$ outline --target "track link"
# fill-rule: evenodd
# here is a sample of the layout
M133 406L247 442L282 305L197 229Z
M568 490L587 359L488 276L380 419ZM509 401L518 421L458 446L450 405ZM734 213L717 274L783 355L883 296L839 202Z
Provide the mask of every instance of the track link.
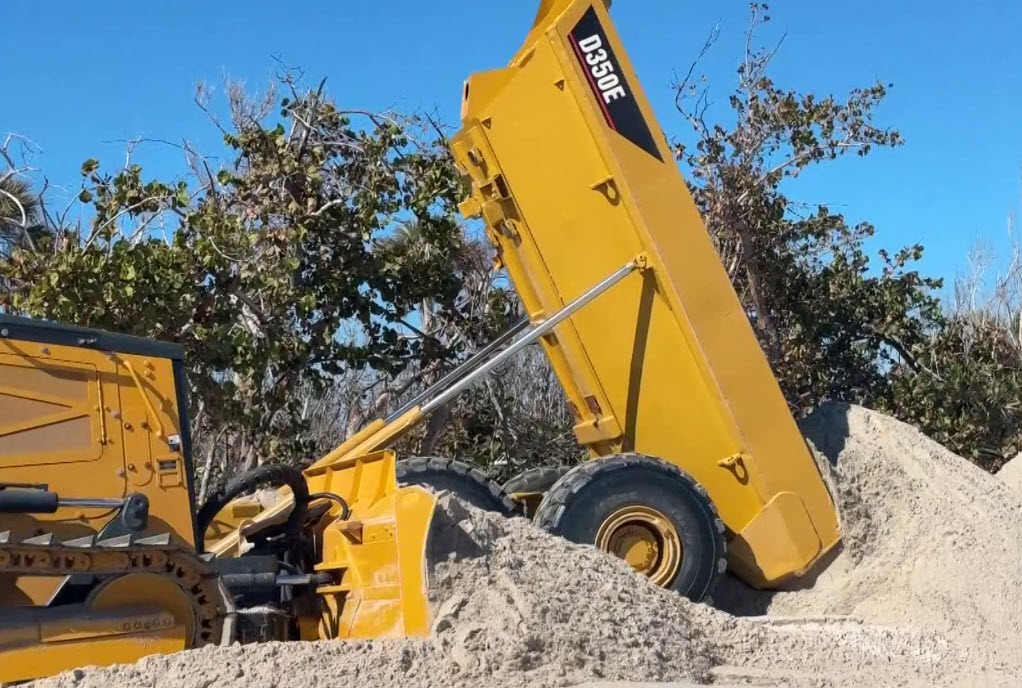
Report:
M130 535L101 539L92 536L60 541L51 532L19 540L10 531L0 532L0 572L20 576L63 577L73 575L91 575L105 579L135 573L153 573L169 578L190 598L196 621L193 647L220 642L227 612L227 605L215 572L209 564L172 540L169 534L144 536Z

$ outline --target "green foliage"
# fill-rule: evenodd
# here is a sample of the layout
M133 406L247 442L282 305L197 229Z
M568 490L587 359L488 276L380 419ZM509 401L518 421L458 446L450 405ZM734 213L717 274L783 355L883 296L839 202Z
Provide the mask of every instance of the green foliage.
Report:
M990 318L967 314L946 315L937 295L943 281L921 275L914 266L924 252L921 245L906 246L893 254L880 249L878 263L869 259L864 246L875 230L865 222L854 227L824 206L808 207L790 200L785 183L820 163L854 152L863 157L876 148L901 145L899 132L874 125L874 114L890 87L877 83L839 99L778 88L766 73L775 50L750 49L738 66L738 86L729 99L735 125L707 125L707 91L687 78L676 86L677 105L694 130L694 144L678 144L678 159L690 170L690 188L794 413L808 413L824 400L836 399L879 408L916 425L942 443L989 469L995 469L1022 447L1020 348L1007 323L1017 322L1017 307L1006 317ZM765 20L765 5L754 3L748 45L755 45L755 31Z
M190 365L195 430L207 441L203 481L266 461L298 461L325 449L434 381L518 320L517 298L492 266L489 248L466 238L455 209L464 192L441 134L426 135L419 119L341 110L316 90L298 92L288 76L276 116L230 89L232 128L221 130L230 164L216 168L188 146L190 179L150 180L136 163L108 173L95 158L83 162L77 221L49 217L29 186L7 173L0 186L0 307L31 315L182 343ZM877 407L910 422L990 470L1022 448L1022 332L1014 334L1019 299L993 318L982 312L944 312L936 294L942 283L915 269L923 249L918 244L871 257L865 249L875 230L869 223L851 224L825 206L798 204L788 196L798 176L829 160L902 144L899 132L877 126L873 119L889 88L880 82L838 98L780 88L767 74L773 50L750 49L740 62L725 125L707 123L709 99L692 72L675 87L677 104L693 131L676 152L717 249L795 414L807 413L828 398ZM580 460L561 387L538 351L531 351L455 401L401 441L401 452L450 455L482 465L500 479L536 465ZM752 45L767 6L755 3L748 45Z
M921 246L906 247L893 257L880 250L881 270L871 269L871 262L863 248L863 242L873 234L873 228L866 223L850 229L841 218L820 207L815 217L793 222L792 232L800 240L775 244L772 251L761 254L762 284L777 342L772 363L794 412L807 414L823 399L842 399L874 407L891 396L889 370L912 359L912 351L928 342L932 331L941 325L941 307L934 294L940 283L908 267L921 256Z
M107 174L94 158L82 163L83 186L77 198L88 207L79 226L61 226L39 246L18 245L0 264L0 274L22 287L7 294L10 309L35 316L179 342L185 346L201 428L229 429L245 463L299 458L310 448L302 432L307 402L294 393L300 388L321 389L336 376L355 369L396 375L412 363L425 366L452 353L411 335L405 320L425 297L457 318L454 302L460 290L459 278L450 266L463 241L455 206L461 192L459 179L443 143L416 140L417 120L343 113L315 90L283 100L278 120L232 117L238 125L223 136L234 163L213 173L205 159L196 162L193 182L146 179L138 164ZM430 245L430 254L407 259L384 241L406 223L413 223Z
M5 173L0 172L0 256L9 255L12 245L21 242L32 245L46 234L46 229L43 223L43 212L40 199L32 190L30 184L12 170Z
M889 370L939 325L940 307L933 291L941 282L920 276L911 266L922 254L922 246L909 246L892 257L881 251L882 269L874 269L863 245L874 232L871 225L849 226L844 217L823 206L810 207L791 201L781 183L807 171L812 166L854 152L862 157L875 148L901 145L899 132L874 125L874 111L888 91L882 83L854 90L843 100L779 88L766 73L774 51L751 48L737 69L738 85L729 100L735 124L729 127L706 124L706 91L686 80L676 85L677 106L694 130L694 145L678 144L677 155L690 173L690 189L794 411L805 414L826 398L835 398L873 405L890 396ZM754 3L749 45L754 45L754 32L766 7Z
M886 410L923 429L934 439L989 470L996 470L1022 450L1022 352L1015 337L1006 323L993 319L983 319L959 314L951 317L929 342L916 347L914 366L898 366L892 374L892 394Z

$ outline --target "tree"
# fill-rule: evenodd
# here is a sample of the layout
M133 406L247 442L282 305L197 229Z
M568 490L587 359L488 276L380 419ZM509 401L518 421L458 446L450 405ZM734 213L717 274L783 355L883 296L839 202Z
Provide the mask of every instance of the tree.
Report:
M935 439L984 468L994 471L1022 451L1022 252L1010 222L1012 242L1011 256L1004 271L991 275L996 256L984 245L978 244L970 257L970 270L958 278L945 322L916 352L917 369L898 367L892 371L893 399L889 408L905 420L918 426Z
M45 212L41 197L33 192L29 174L32 170L26 159L34 150L32 143L23 137L8 133L0 146L0 256L8 256L14 245L23 243L31 247L46 233Z
M9 243L18 241L26 230L37 226L40 218L38 199L32 192L28 182L12 177L0 178L0 237L4 242Z
M543 351L537 345L525 349L482 384L468 390L454 402L450 419L436 445L438 455L468 458L481 467L492 477L503 482L526 469L552 465L574 465L587 455L577 442L573 429L575 422L569 411L566 396Z
M301 462L330 448L372 419L387 415L516 322L521 309L505 275L494 271L491 247L461 224L455 209L465 192L446 146L445 134L431 119L340 109L318 87L304 89L290 70L277 83L288 95L250 98L238 84L228 84L227 125L203 86L195 99L222 133L230 164L219 164L182 141L189 174L176 180L147 179L131 155L146 139L130 141L125 166L108 174L95 159L84 162L77 200L56 216L48 213L45 192L32 195L30 168L11 154L12 134L4 143L0 212L0 301L8 310L181 342L192 369L193 422L202 458L201 491L238 470L266 461ZM916 271L921 245L868 257L864 244L875 230L869 223L851 224L825 206L800 204L789 197L793 179L826 161L901 144L899 132L875 125L875 112L890 87L877 83L839 99L779 88L767 74L775 50L756 47L756 31L767 19L768 5L755 3L728 115L712 125L705 82L693 77L697 63L674 85L677 107L692 130L675 148L698 207L795 414L809 413L823 399L835 398L880 408L909 421L990 469L1020 448L1019 269L1012 270L1013 297L945 313L935 293L942 283ZM446 454L482 465L501 478L537 464L572 463L580 458L562 390L542 354L534 348L444 408L401 441L403 454Z
M218 168L184 142L191 173L187 179L149 180L129 155L142 141L132 142L125 167L106 174L96 159L84 162L76 221L63 222L39 242L20 241L0 263L9 307L16 312L183 343L190 366L197 435L214 435L228 451L211 451L230 471L268 461L301 460L311 448L303 429L309 415L295 391L305 388L320 392L339 377L373 371L394 377L413 364L427 369L453 354L408 319L425 298L456 321L460 279L449 267L463 240L455 206L463 190L441 137L423 119L340 109L324 95L324 84L304 90L290 72L279 83L287 92L273 117L274 96L252 101L235 84L228 87L230 124L222 125L203 88L197 100L220 129L232 163ZM405 262L387 249L387 237L411 222L430 247L430 253Z
M877 83L838 99L778 88L766 73L779 44L770 49L756 48L756 30L769 20L767 3L753 3L745 54L738 67L738 86L729 98L734 125L708 124L708 93L703 81L693 78L695 65L675 86L676 104L692 128L695 141L677 145L678 158L689 171L691 191L794 412L808 413L824 399L838 399L875 407L916 425L930 436L985 468L995 470L1022 448L1022 270L1017 247L1007 272L997 277L988 296L977 299L989 261L974 260L975 271L957 285L955 303L948 310L936 296L943 281L921 275L914 267L924 248L918 244L893 252L879 251L879 267L865 254L864 243L875 231L868 222L853 226L824 206L807 207L788 198L789 182L818 164L853 152L863 157L879 146L893 147L903 143L898 131L876 126L873 115L890 87ZM699 57L712 47L717 33L712 32Z
M427 422L414 429L397 447L401 455L438 455L458 458L482 467L493 479L506 479L526 468L555 463L574 463L584 454L575 440L565 395L539 346L523 351L497 371L432 413ZM370 386L379 390L354 414L349 413L349 433L386 408L393 410L399 403L423 390L523 318L517 297L504 274L494 267L494 250L483 237L468 237L452 257L452 265L461 285L454 319L448 309L437 309L429 298L420 303L418 322L420 329L455 354L429 370L415 365L396 379L380 379ZM401 261L421 262L432 250L415 225L405 225L384 243L383 256L398 256Z
M704 79L693 78L698 60L674 86L677 108L691 127L692 136L677 145L677 157L688 173L690 189L794 412L806 413L826 397L877 405L891 398L889 371L895 365L917 366L912 352L940 324L940 304L933 292L941 281L924 277L910 267L922 254L922 246L910 246L891 255L881 251L882 268L875 271L862 246L875 229L867 223L852 226L825 206L808 207L790 200L782 186L818 164L853 153L863 157L875 148L901 145L900 133L874 124L874 113L889 88L879 83L853 91L844 99L779 88L766 73L780 44L770 49L757 47L756 31L769 20L767 3L752 3L745 53L737 68L738 85L728 100L734 125L710 124L708 90ZM701 51L700 58L709 50L718 35L715 29Z

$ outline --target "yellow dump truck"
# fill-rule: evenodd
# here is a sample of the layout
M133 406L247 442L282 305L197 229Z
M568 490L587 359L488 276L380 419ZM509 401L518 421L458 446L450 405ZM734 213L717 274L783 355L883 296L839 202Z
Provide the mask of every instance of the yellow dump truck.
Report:
M617 284L541 340L576 415L576 436L595 459L558 480L541 503L535 520L548 529L619 554L658 582L697 597L712 581L722 548L713 535L713 505L728 530L732 569L752 585L771 585L804 571L840 540L834 506L713 246L602 1L550 0L543 2L527 39L506 68L474 75L465 83L462 108L463 128L451 144L458 163L471 180L473 197L462 206L466 214L481 216L532 322L542 322L606 277ZM669 513L681 502L687 505L687 515Z
M726 564L751 585L770 586L804 572L839 543L834 506L716 254L601 0L544 0L524 45L505 68L473 75L464 85L463 128L451 145L472 190L463 212L480 217L525 306L527 319L388 418L375 421L307 469L265 465L235 478L199 509L194 503L184 364L180 346L0 314L0 683L31 679L83 665L108 664L215 643L425 635L430 627L426 551L438 490L449 490L482 507L509 514L513 506L501 489L464 463L435 459L397 460L388 447L421 420L527 345L540 342L565 388L578 439L592 459L568 471L539 471L512 482L540 527L618 555L655 582L698 600L708 596ZM279 487L279 500L266 508L244 496L268 484Z

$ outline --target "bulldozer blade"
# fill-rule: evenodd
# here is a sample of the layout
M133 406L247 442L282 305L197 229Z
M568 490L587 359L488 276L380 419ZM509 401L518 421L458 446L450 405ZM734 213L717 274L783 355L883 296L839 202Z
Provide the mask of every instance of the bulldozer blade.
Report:
M307 618L299 624L303 640L350 638L390 638L428 635L431 621L427 592L427 543L437 498L419 486L398 487L395 454L390 451L337 451L304 471L310 493L327 493L341 497L351 512L344 520L338 503L322 519L322 555L314 571L330 575L332 582L315 588L317 618ZM220 559L243 555L247 535L257 533L260 527L282 521L294 502L289 490L276 503L212 544L208 552Z
M334 520L323 532L322 561L314 569L319 573L330 573L334 582L316 589L322 601L318 637L355 639L424 636L428 634L431 622L427 591L427 545L437 499L420 486L397 487L394 452L378 451L307 469L306 476L312 492L327 492L341 495L350 506L350 518Z

